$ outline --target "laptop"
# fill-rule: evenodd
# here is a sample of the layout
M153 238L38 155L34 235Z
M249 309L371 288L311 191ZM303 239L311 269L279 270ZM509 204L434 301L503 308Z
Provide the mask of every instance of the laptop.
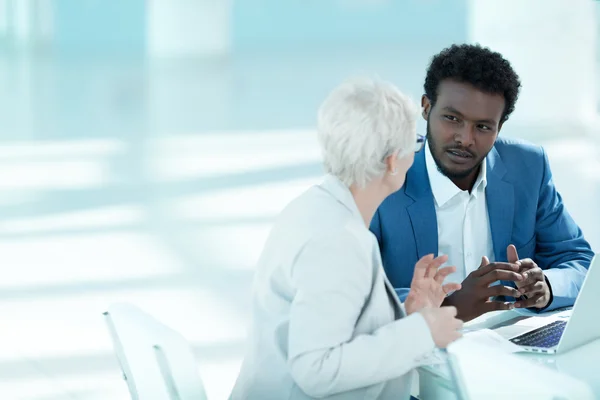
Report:
M600 318L595 318L600 302L600 255L596 254L591 263L578 296L572 309L570 317L566 318L553 318L549 323L526 331L508 339L513 343L519 346L525 351L551 354L562 353L594 340L600 338Z

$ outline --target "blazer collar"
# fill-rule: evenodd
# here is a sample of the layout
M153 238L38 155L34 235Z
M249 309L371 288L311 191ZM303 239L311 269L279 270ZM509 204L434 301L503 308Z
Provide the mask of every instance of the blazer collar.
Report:
M349 189L340 179L330 174L327 174L322 182L319 186L332 195L334 198L348 209L354 217L364 224L363 218Z
M405 194L414 201L417 201L423 198L428 198L433 196L426 165L426 154L424 149L415 155L412 167L408 170L407 177L405 184ZM424 146L428 146L427 142Z
M433 195L427 171L425 155L425 151L421 150L415 157L413 164L407 175L404 192L407 197L412 200L412 203L408 203L406 208L410 221L416 245L418 259L428 254L438 255L438 247L437 220ZM404 226L399 229L406 229Z
M500 155L495 147L488 154L487 158L488 166L488 185L486 188L486 198L494 251L495 261L499 262L506 261L506 250L508 245L511 244L515 209L514 188L513 184L506 179L507 169Z
M407 174L404 193L413 202L407 205L407 211L410 219L417 248L419 258L431 253L438 255L437 219L434 198L427 170L426 159L426 154L423 150L415 155L413 165ZM487 184L485 188L486 198L494 251L496 261L506 260L506 249L511 241L515 207L514 200L514 189L513 184L505 179L507 169L497 149L493 147L486 157L487 163Z

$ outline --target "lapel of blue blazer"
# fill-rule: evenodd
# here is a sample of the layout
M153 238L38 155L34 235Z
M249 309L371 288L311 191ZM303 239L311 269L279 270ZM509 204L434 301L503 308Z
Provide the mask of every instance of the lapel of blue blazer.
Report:
M413 203L407 206L407 210L411 223L417 248L418 259L428 254L433 254L437 256L438 250L438 234L434 200L426 168L425 151L423 150L416 154L413 165L408 171L405 186L405 192L406 196L412 199Z
M506 261L506 249L511 240L514 215L514 188L512 184L503 179L506 173L506 168L495 147L489 153L487 157L487 175L486 198L495 258L497 262Z

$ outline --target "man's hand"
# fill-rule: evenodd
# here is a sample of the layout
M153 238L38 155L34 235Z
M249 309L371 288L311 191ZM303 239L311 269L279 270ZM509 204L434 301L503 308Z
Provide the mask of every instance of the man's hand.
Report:
M432 308L436 308L440 306L448 293L460 289L461 285L457 283L450 283L443 286L443 280L457 269L453 266L437 269L447 261L448 256L441 256L434 259L432 253L420 259L416 265L409 293L404 304L408 315L427 307Z
M522 275L524 279L515 283L521 294L525 296L525 299L518 301L513 305L517 308L536 308L540 309L547 306L551 298L551 292L542 269L532 260L528 258L527 259L519 260L515 245L509 245L507 249L507 259L512 263L520 265L519 271Z
M480 267L476 270L470 273L462 283L462 289L445 298L444 305L451 305L456 307L458 312L457 317L461 320L467 322L487 312L501 310L509 310L513 308L513 304L505 302L495 301L489 299L495 296L507 296L518 297L522 294L515 289L507 286L500 285L490 286L493 283L500 280L519 282L524 280L519 272L519 265L512 263L489 263L488 257L483 257Z

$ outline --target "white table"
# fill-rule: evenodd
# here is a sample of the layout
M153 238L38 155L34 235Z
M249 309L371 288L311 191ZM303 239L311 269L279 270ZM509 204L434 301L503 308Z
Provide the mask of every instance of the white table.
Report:
M530 353L516 353L519 357L523 357L564 374L580 380L588 384L596 396L600 399L600 373L598 373L598 365L600 361L600 339L599 339L560 355L550 355ZM421 400L440 399L455 399L454 390L446 363L419 368L419 396ZM465 328L470 330L492 328L512 320L524 316L516 311L505 311L501 312L489 313L465 324ZM555 313L546 313L536 315L541 318L552 318ZM497 330L500 332L507 327ZM519 366L515 366L516 373Z

